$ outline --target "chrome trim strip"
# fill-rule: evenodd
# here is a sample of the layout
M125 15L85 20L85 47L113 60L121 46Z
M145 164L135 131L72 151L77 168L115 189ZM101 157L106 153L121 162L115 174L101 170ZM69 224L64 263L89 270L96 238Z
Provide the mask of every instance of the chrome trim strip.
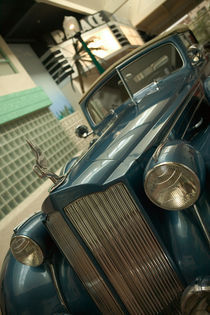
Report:
M158 146L152 156L155 162L157 161L159 156L162 149L165 145L167 141L167 139L170 133L175 125L174 123L173 126L173 127L169 129L169 131L162 141ZM184 137L195 114L200 105L204 99L204 97L202 97L198 103L193 113L189 122L188 122L186 127L181 137L181 139L182 141ZM177 122L180 116L179 114L179 116L176 120L175 123ZM197 92L199 85L196 89ZM190 97L192 98L195 93ZM189 101L186 103L188 104L190 100ZM183 110L181 113L182 114Z
M60 302L63 307L65 307L65 308L68 312L68 308L64 301L63 296L62 298L62 294L59 287L55 272L54 267L50 262L48 265L49 266L52 278L57 294Z
M197 217L200 224L202 228L206 238L208 242L209 247L210 245L210 235L206 226L200 215L198 208L196 204L193 205L193 206Z
M192 116L191 117L191 118L187 124L185 129L181 137L181 139L183 139L186 133L193 118L200 105L204 99L204 97L202 97L198 103L194 111L193 112Z
M128 86L122 74L121 75L121 70L120 72L119 68L116 68L116 71L119 77L123 83L124 86L128 94L128 96L129 96L131 100L134 105L137 105L137 103L134 99L133 95L128 87Z
M171 132L179 119L183 112L186 108L193 95L194 95L199 88L200 86L199 82L195 84L195 86L193 92L191 90L189 95L185 97L185 98L180 106L176 108L170 116L170 118L173 117L173 121L170 122L170 126L169 126L165 135L160 143L155 150L159 150L159 146L162 148L162 145L166 143ZM152 144L157 133L161 132L161 131L165 126L165 122L163 126L159 125L159 126L160 127L156 128L156 132L154 135L154 130L150 129L146 136L140 141L138 145L139 151L139 156L144 152L150 148ZM176 117L174 120L174 115ZM148 142L148 139L152 139L150 140ZM181 106L181 111L180 109Z
M161 143L167 141L167 139L171 132L174 127L182 114L190 101L191 100L193 96L197 91L200 87L200 85L201 84L197 83L197 87L195 87L195 89L190 94L185 101L181 111L180 112L177 117L171 125L163 139ZM177 112L179 108L178 106L178 109L176 109Z

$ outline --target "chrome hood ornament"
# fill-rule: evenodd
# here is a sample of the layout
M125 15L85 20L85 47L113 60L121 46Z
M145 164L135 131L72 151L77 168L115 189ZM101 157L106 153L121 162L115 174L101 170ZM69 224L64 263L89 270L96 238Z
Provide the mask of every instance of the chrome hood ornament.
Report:
M59 184L65 179L65 176L59 176L52 172L48 169L48 163L46 158L39 147L31 142L30 140L26 139L27 142L31 149L31 150L35 156L36 162L36 163L33 168L33 171L39 176L37 177L43 178L47 177L48 178L57 186Z

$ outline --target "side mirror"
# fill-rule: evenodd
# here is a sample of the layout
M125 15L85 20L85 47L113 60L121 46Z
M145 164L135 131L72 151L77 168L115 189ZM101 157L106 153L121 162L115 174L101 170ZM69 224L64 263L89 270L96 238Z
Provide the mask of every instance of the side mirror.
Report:
M204 58L202 50L196 45L193 45L188 48L188 55L191 61L191 64L194 66L198 65L198 66L202 64L204 60Z
M79 138L84 138L88 137L91 133L92 135L92 132L88 132L88 130L87 126L83 125L81 125L77 127L76 126L75 133Z

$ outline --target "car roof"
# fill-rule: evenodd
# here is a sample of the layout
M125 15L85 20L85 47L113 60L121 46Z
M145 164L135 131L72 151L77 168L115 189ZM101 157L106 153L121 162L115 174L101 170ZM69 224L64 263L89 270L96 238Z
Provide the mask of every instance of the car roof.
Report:
M115 68L129 58L143 50L149 46L169 36L176 34L185 32L189 30L190 29L186 26L184 25L180 25L176 27L175 27L169 31L167 31L147 42L145 44L134 49L130 52L118 60L105 70L93 83L88 90L82 97L79 102L79 104L82 102L95 86L105 77L110 73L112 72L114 68Z

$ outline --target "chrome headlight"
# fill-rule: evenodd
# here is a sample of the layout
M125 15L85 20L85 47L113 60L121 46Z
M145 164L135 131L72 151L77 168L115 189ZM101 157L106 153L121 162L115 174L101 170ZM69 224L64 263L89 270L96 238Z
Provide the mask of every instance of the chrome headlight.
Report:
M42 251L39 245L34 241L30 238L22 235L19 235L12 237L11 241L10 246L11 251L16 260L23 264L35 267L41 265L44 259L44 256Z
M197 175L183 165L179 164L171 163L165 163L156 166L147 173L145 180L145 191L150 200L157 205L162 208L169 210L179 210L184 209L190 206L196 202L200 193L200 183Z
M147 167L145 176L144 185L145 191L149 199L155 204L161 208L168 210L181 210L189 207L196 202L200 194L201 186L201 182L203 178L204 169L204 165L199 152L195 150L190 146L183 142L174 143L166 145L162 150L157 160L151 159Z

